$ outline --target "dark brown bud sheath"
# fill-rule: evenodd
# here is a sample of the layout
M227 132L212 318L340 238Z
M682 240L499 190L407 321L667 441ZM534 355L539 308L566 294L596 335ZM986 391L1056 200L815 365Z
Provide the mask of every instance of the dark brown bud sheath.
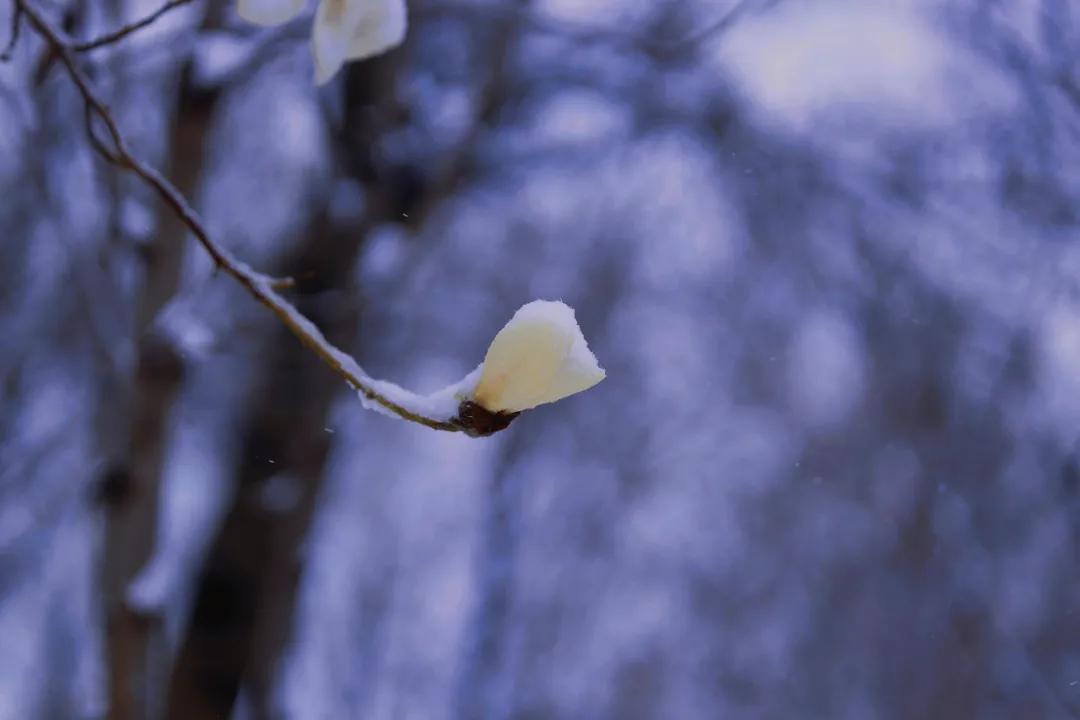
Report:
M459 405L457 417L451 421L460 428L468 435L474 437L482 437L489 436L508 427L513 420L521 413L492 412L475 402L466 400Z

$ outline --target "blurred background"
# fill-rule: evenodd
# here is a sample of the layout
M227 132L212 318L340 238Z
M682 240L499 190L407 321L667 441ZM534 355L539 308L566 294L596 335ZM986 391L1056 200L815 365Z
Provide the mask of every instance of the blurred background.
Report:
M464 376L517 306L537 297L567 301L609 376L593 390L529 413L489 440L437 432L363 410L353 392L211 262L144 186L100 161L85 139L80 98L28 27L0 78L0 718L710 719L715 718L1080 718L1080 5L1070 0L502 0L410 0L407 44L375 60L349 65L328 87L313 86L308 16L274 30L242 24L232 4L195 0L121 43L83 56L136 153L163 170L199 208L217 239L260 270L299 278L290 298L373 374L428 393ZM88 38L153 11L157 0L41 1L72 35Z

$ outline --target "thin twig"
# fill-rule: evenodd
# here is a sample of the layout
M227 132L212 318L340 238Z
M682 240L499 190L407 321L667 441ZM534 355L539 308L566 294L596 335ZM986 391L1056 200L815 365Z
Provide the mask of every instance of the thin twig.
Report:
M429 17L464 16L471 20L498 21L508 16L516 16L522 27L531 31L561 36L578 43L607 43L620 49L647 53L659 59L665 59L690 53L728 31L749 11L767 9L779 0L738 0L719 17L702 28L676 40L664 41L645 34L625 31L617 27L563 20L543 12L530 11L517 5L488 6L457 2L453 0L434 0L417 9L416 14Z
M12 13L10 33L8 43L2 53L0 53L0 62L7 62L11 60L16 45L19 37L23 12L21 5L16 4Z
M67 44L68 49L75 52L83 52L92 50L112 44L141 29L145 28L170 11L176 8L189 3L194 0L170 0L152 13L140 19L121 27L116 30L88 41Z
M730 29L753 4L755 0L739 0L721 16L695 33L678 41L664 50L671 52L687 52L695 50L703 44Z
M318 328L275 291L282 281L259 273L237 258L210 236L197 213L170 181L131 153L110 110L91 85L89 80L76 61L72 48L63 36L29 0L15 0L37 32L56 53L86 104L91 145L110 163L133 172L151 188L191 232L220 269L238 282L258 301L267 307L306 345L362 395L403 418L437 430L460 431L461 427L452 421L431 418L391 400L375 389L376 381L364 372L352 357L329 342ZM108 134L111 149L94 133L92 125L94 116L100 120Z

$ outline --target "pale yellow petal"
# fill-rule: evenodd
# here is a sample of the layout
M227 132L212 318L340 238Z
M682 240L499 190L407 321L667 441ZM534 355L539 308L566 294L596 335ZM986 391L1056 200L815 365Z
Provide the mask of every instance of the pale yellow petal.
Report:
M316 12L312 38L312 45L316 71L316 79L319 85L329 81L346 62L366 58L386 51L402 42L406 31L406 7L403 0L321 0Z
M347 60L358 60L382 53L400 44L404 39L407 25L406 16L406 6L404 0L369 0L362 18L352 38L347 55Z
M594 355L589 349L586 341L579 328L575 328L576 334L572 347L562 366L553 379L549 388L545 402L553 402L593 387L606 377L606 373L599 365Z
M312 50L315 67L316 83L321 84L328 82L346 61L352 36L355 31L355 19L351 17L355 12L353 3L346 0L321 0L316 11L312 33Z
M491 411L519 412L545 402L553 382L571 349L574 338L572 327L576 327L571 310L561 303L536 301L521 308L493 340L486 354L480 379L474 394L474 400Z

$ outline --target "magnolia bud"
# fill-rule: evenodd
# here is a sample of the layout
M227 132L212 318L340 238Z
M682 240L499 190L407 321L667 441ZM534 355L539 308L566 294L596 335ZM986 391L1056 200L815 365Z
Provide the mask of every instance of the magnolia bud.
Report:
M600 368L575 319L574 311L562 302L537 300L522 307L500 331L489 346L472 400L487 411L495 413L515 413L558 400L587 389L603 380L606 372Z
M316 9L311 40L316 79L319 84L327 83L347 61L364 59L385 52L403 42L407 25L405 0L320 0ZM258 25L267 26L279 25L299 15L307 4L307 0L237 0L237 10L241 18Z
M312 34L312 49L315 66L317 83L324 84L332 78L345 62L364 59L384 52L402 43L406 30L406 8L404 0L321 0L316 11Z

